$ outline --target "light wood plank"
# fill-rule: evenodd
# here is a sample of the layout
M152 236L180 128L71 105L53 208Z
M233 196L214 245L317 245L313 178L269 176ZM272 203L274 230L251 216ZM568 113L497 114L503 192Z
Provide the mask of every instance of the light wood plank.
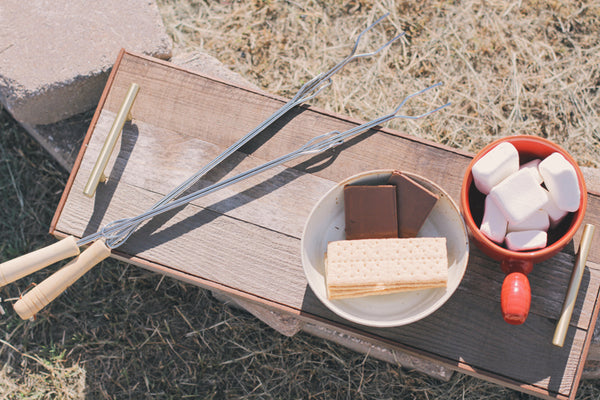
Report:
M108 196L115 186L125 184L165 195L222 152L223 148L196 138L153 127L139 121L125 129L117 147L119 151L112 157L107 168L111 177L108 185L99 185L98 196ZM334 182L299 171L280 166L223 189L195 202L202 207L210 206L212 210L256 223L271 229L300 238L305 221L315 201L333 186ZM194 189L198 189L229 178L262 164L267 161L237 152L201 179ZM80 170L81 179L75 181L73 196L79 196L80 187L85 184L85 177L89 176L94 154L98 154L116 114L103 112L98 121L96 133L88 145L89 150ZM169 137L168 144L164 143L164 137ZM147 209L153 204L147 202ZM85 202L85 197L77 200Z

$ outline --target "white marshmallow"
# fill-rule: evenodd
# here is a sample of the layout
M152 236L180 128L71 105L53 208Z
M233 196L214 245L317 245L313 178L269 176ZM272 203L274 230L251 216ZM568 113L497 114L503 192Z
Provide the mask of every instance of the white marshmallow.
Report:
M491 240L497 243L502 243L506 234L507 228L507 222L502 212L491 198L487 195L485 202L485 206L484 213L480 229L483 234Z
M535 230L542 231L547 231L550 225L550 222L548 214L545 210L537 210L529 217L522 221L518 223L509 223L507 230L508 232L525 231Z
M518 251L531 250L543 248L547 245L547 233L544 231L538 231L532 230L530 231L511 232L507 234L505 239L506 245L509 250Z
M553 227L557 226L560 222L568 213L568 212L560 209L555 203L552 197L551 197L548 192L549 200L544 208L547 213L549 217L550 222L550 226Z
M472 168L473 181L477 188L480 192L487 195L493 187L519 169L519 157L518 152L512 143L502 142L491 150L475 163Z
M549 192L551 197L555 203L561 210L570 212L575 211L579 208L580 198L580 193L577 175L573 166L559 153L555 152L548 156L540 163L539 168L540 173L544 180L545 185Z
M504 214L509 223L520 223L545 206L548 201L548 197L547 193L537 182L534 176L529 169L523 169L509 176L500 183L492 188L490 195Z
M528 162L520 166L520 169L530 169L530 170L534 175L539 184L542 184L543 180L542 176L539 172L538 167L541 161L540 159L535 159L533 160Z

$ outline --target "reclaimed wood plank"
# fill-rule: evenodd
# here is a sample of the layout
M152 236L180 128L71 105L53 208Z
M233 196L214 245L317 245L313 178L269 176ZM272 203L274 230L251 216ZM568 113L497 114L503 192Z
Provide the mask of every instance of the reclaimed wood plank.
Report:
M142 57L125 57L106 100L105 109L116 112L131 81L138 81L149 93L145 99L135 103L132 112L138 119L156 127L191 135L205 141L209 141L224 148L252 129L285 103L285 99L202 76L159 62L150 62ZM372 168L378 159L396 160L396 164L410 167L402 168L434 180L447 190L455 200L459 199L462 177L471 156L463 151L412 137L383 127L377 131L388 134L374 136L368 133L361 136L359 143L354 142L322 157L329 167L311 170L312 174L336 181ZM316 135L334 130L344 130L356 125L357 120L337 115L333 119L329 113L309 107L302 106L264 132L243 150L250 153L267 161L291 151ZM590 200L585 223L600 224L600 202ZM600 237L595 236L590 253L590 261L600 262ZM408 143L423 144L418 151L403 151ZM573 240L577 246L581 233L581 228ZM231 118L222 118L228 113L233 114ZM591 197L598 198L598 193L592 193ZM564 250L573 252L573 247ZM193 118L197 115L203 118Z
M380 329L356 327L359 332L369 334L392 345L402 344L404 350L425 348L442 359L439 360L454 368L479 377L488 377L501 376L507 381L520 387L525 382L534 387L567 396L571 393L573 381L578 371L579 355L585 343L586 330L577 328L569 330L564 350L551 345L551 340L554 329L554 321L531 314L527 323L519 326L510 326L498 318L489 318L500 313L498 304L459 288L457 292L442 308L423 320L400 328L388 329ZM327 315L327 321L336 321L347 329L347 323L333 315L328 315L328 310L322 309L317 315ZM316 309L323 306L310 295L304 305L304 309Z
M349 324L326 310L307 287L298 259L298 239L276 233L249 223L241 224L236 220L191 205L167 221L149 237L144 235L134 236L121 250L126 253L136 250L137 256L153 263L175 266L185 265L185 272L197 277L249 292L266 300L292 307L301 312L334 321L346 329L367 333L417 349L424 349L452 360L459 361L482 374L493 366L493 370L509 377L516 373L526 381L538 384L562 382L572 377L577 365L570 355L579 352L584 344L583 329L571 330L566 342L570 352L559 351L549 343L555 326L552 319L532 313L526 325L513 328L502 321L497 300L474 293L471 287L479 274L471 267L465 277L465 282L447 305L427 319L409 326L395 329L375 330ZM226 247L217 246L201 247L199 243L215 243L221 240L230 244ZM173 234L182 239L182 247L171 248ZM591 269L595 276L588 279L598 286L598 269ZM134 201L139 199L128 190L127 197ZM546 382L539 374L554 378ZM205 214L211 223L206 222L199 214ZM548 388L564 391L560 386ZM149 195L138 189L141 196ZM63 227L72 231L74 227ZM523 373L535 371L533 375ZM170 232L173 226L178 230Z
M299 234L311 206L334 183L350 175L370 169L399 167L435 180L458 200L463 171L471 158L468 154L384 129L374 129L349 144L326 155L288 165L212 199L208 197L146 225L116 253L143 266L204 286L223 290L295 314L310 321L330 325L448 365L461 371L538 395L563 398L574 395L598 310L595 300L599 292L598 242L594 243L568 337L564 348L553 348L550 342L573 260L573 248L567 249L553 260L536 266L531 275L534 303L527 324L515 328L501 321L497 295L503 277L497 265L472 248L468 271L458 291L442 309L416 324L392 329L373 329L348 323L326 310L306 285L299 257ZM90 140L71 179L57 213L54 234L89 234L113 219L134 215L149 207L179 181L209 161L214 154L254 127L282 104L284 100L191 73L144 57L124 54L88 136ZM353 126L358 122L305 106L269 130L204 181L211 182L250 166L290 152L317 134ZM132 111L135 119L126 129L110 168L112 179L98 191L95 199L85 199L80 193L98 148L98 144L128 85L135 78L142 88ZM600 202L597 195L591 195L587 221L598 222Z
M206 255L186 239L206 244L213 240L249 247L250 251L254 252L255 241L268 243L276 249L287 247L288 258L283 262L270 259L258 263L257 269L264 263L267 269L256 271L268 278L279 266L284 265L283 276L293 270L297 278L291 282L281 282L291 287L284 291L285 297L279 298L261 292L261 296L277 302L286 303L299 308L299 300L292 295L294 286L299 282L305 283L299 255L299 233L280 232L272 228L271 214L276 214L283 218L298 219L298 207L279 207L278 203L265 204L263 210L269 219L258 219L252 208L247 214L243 209L246 205L246 198L232 198L230 208L224 209L220 201L214 203L209 195L203 205L196 202L177 213L168 213L166 218L159 217L145 226L124 245L123 251L137 254L154 262L170 265L161 252L168 251L177 254L170 264L186 266L186 271L203 278L214 271L213 264L228 262L235 258L225 246L210 246ZM74 234L79 237L94 233L107 223L117 219L141 213L161 198L164 193L148 191L137 186L127 184L120 180L113 191L98 191L97 198L93 200L75 192L69 198L62 217L57 225L57 230ZM552 260L541 264L530 274L533 299L531 312L549 318L558 318L574 256L562 253ZM465 290L476 292L491 301L497 301L504 275L495 263L484 256L474 247L470 253L471 263L462 283ZM576 304L575 312L582 327L588 324L592 312L581 297ZM268 237L255 232L249 237L249 232L236 233L236 224L242 220L252 226L264 228ZM588 288L585 293L598 292L598 282L587 269L582 282L582 287ZM199 259L209 260L212 255L214 262L209 264L206 271L192 269ZM227 269L219 279L224 282L240 277L235 270ZM106 204L110 196L110 206L106 210L93 207L94 203ZM75 188L85 184L85 179L78 177L75 181ZM550 277L544 271L549 268L553 271ZM274 256L276 252L268 252L267 257ZM227 213L235 208L233 215ZM312 178L318 182L321 178ZM242 265L249 265L245 260ZM281 241L289 241L285 245Z
M191 137L151 126L141 121L126 127L117 146L119 150L107 168L110 173L109 184L99 186L95 200L85 197L78 188L82 188L94 162L93 155L98 154L114 117L113 113L103 112L98 120L97 133L88 144L88 151L73 185L75 189L67 201L67 209L57 229L65 231L62 224L70 224L70 231L82 236L93 233L111 221L143 212L171 190L175 182L182 182L197 169L190 160L210 160L223 150L216 145ZM299 239L305 222L313 205L335 182L291 168L278 167L273 170L195 201L194 205L208 209L214 213L205 223L223 214L241 220ZM558 318L574 258L571 254L562 253L553 259L537 265L530 277L533 299L532 312L551 318ZM463 283L470 290L476 291L483 286L490 289L481 294L491 300L497 300L504 277L497 263L487 259L475 247L470 255L475 273L466 275ZM200 183L205 185L233 175L267 161L237 153ZM178 265L190 265L198 256L187 251L188 242L174 242L167 245L178 253ZM582 326L589 322L591 311L581 312L585 302L582 298L577 304ZM186 232L170 226L167 222L173 238ZM126 248L149 257L141 248L130 244ZM157 247L160 236L154 236L146 241ZM381 168L394 161L380 157ZM297 256L289 261L299 267L299 261ZM295 302L290 299L271 299L280 302ZM110 208L100 208L95 204L110 204ZM545 273L551 263L552 275ZM410 153L412 149L403 148L403 152ZM144 228L141 233L148 232L150 228ZM139 192L140 187L149 193ZM588 283L586 274L583 285ZM169 138L166 146L164 137ZM161 247L155 254L160 255ZM594 286L592 292L599 289ZM185 216L192 219L192 214Z
M156 63L155 68L145 70L141 65L147 62L135 57L127 57L120 67L111 92L107 97L105 109L116 113L130 82L139 81L141 86L140 97L133 106L132 112L136 119L142 120L152 126L186 134L222 147L226 147L251 130L285 103L286 99L236 87L232 85ZM452 181L461 180L463 171L470 159L468 154L459 150L383 128L377 130L386 134L374 138L367 134L362 137L359 146L345 146L343 151L328 153L336 157L328 161L351 168L346 170L334 167L320 169L312 174L337 181L371 167L378 158L395 159L397 164L403 164L412 167L413 172L429 177ZM301 106L268 129L242 151L267 161L296 149L302 144L316 136L333 130L344 130L355 126L360 121L340 115L331 118L331 114L311 107ZM416 153L404 151L406 143L428 143ZM462 156L455 159L452 165L443 158L448 152ZM151 92L147 99L143 97L144 86ZM450 195L457 199L460 191L456 191ZM400 144L395 141L399 137L403 140ZM447 185L453 189L456 185Z

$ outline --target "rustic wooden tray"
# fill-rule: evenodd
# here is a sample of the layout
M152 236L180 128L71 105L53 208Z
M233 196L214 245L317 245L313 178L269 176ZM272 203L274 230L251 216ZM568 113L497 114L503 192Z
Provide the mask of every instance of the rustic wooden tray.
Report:
M504 275L496 262L489 260L472 246L465 279L448 303L429 317L405 327L378 329L354 325L330 313L308 288L300 260L300 237L306 219L315 202L335 183L355 173L373 169L396 168L422 175L438 183L458 202L461 180L472 155L383 128L369 131L332 152L277 168L211 195L145 224L126 244L112 252L116 258L214 290L219 290L287 312L308 321L346 331L365 339L437 362L447 367L545 398L574 398L597 317L600 282L600 248L597 236L593 243L565 345L561 349L550 344L570 275L580 231L572 244L552 260L536 265L530 276L532 291L532 310L526 323L518 327L506 324L500 315L499 292ZM204 76L155 59L122 51L112 72L52 223L51 232L58 237L69 235L81 237L96 231L110 221L140 214L228 146L278 109L286 100ZM205 177L203 186L290 152L317 134L354 127L359 121L310 107L301 107L263 133ZM137 82L141 87L132 111L133 121L126 125L108 167L109 181L99 186L94 198L85 197L81 192L130 82ZM598 193L590 193L586 223L600 225L600 199Z

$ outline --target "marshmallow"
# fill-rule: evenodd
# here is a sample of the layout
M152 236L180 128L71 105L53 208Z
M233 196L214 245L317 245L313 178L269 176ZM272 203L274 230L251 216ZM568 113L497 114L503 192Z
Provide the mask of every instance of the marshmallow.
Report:
M529 230L529 231L511 232L507 234L505 239L506 245L509 250L518 251L531 250L543 248L547 245L547 233L544 231Z
M547 213L549 217L550 222L550 226L553 227L557 226L560 222L569 212L562 210L558 207L548 192L549 200L544 208Z
M535 230L540 231L547 231L550 225L550 222L548 214L545 210L537 210L529 217L522 221L518 223L509 223L507 230L508 232L525 231Z
M483 218L480 227L480 231L491 240L497 243L502 243L506 234L507 228L507 222L502 212L491 198L487 195L485 202L485 206Z
M519 157L518 152L512 143L502 142L491 150L475 163L472 168L473 181L478 190L482 193L487 195L493 187L519 169Z
M580 193L577 175L573 166L559 153L555 152L548 156L540 163L539 168L540 173L544 180L545 185L549 192L550 196L559 209L570 212L575 211L579 208L580 198Z
M542 184L543 180L542 176L539 172L538 167L541 161L540 159L535 159L533 160L528 162L520 166L520 169L529 169L534 175L539 184Z
M534 176L529 169L523 169L509 176L497 185L493 187L489 195L496 203L503 213L509 223L520 223L529 217L538 210L544 208L548 200L547 192L538 184Z

